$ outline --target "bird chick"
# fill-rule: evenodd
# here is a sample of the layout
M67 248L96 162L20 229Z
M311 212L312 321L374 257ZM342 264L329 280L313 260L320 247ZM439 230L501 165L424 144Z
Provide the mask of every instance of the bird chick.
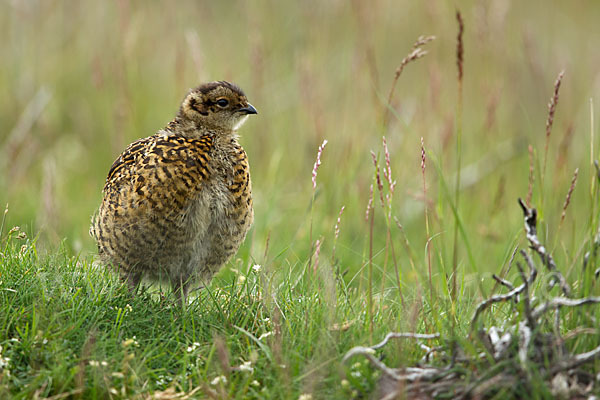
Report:
M102 202L92 221L90 233L97 243L100 258L104 263L116 267L132 289L138 285L142 277L170 283L175 293L185 302L190 286L196 283L207 283L240 247L253 221L253 209L250 174L247 155L239 143L236 131L250 114L258 114L241 89L232 83L221 81L204 84L190 91L184 99L176 116L166 127L155 134L131 143L113 163L104 185Z

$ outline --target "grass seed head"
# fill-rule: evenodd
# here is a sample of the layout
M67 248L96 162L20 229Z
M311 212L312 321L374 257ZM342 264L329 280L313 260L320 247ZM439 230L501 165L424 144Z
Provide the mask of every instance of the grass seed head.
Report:
M316 190L316 184L317 172L318 168L321 164L321 156L326 145L327 145L328 141L325 139L318 149L316 161L315 161L312 172L312 180L313 190Z

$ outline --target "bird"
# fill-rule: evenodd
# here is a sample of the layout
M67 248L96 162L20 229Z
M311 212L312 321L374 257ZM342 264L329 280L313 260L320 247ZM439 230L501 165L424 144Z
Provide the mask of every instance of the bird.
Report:
M114 267L133 292L143 280L168 282L178 298L186 304L190 287L199 283L204 286L238 250L254 220L251 182L248 157L238 140L237 131L250 115L258 113L239 86L226 81L207 82L189 91L184 98L174 119L155 134L133 142L118 156L110 168L103 189L102 203L92 217L90 233L97 243L99 259L106 265Z

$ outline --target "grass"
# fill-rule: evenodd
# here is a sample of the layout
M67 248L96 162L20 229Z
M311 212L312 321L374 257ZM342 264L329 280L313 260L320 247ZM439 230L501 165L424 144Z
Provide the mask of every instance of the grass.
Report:
M186 309L182 309L173 296L144 289L134 297L114 274L85 260L68 257L62 249L49 258L38 257L33 241L11 237L3 243L0 295L1 305L2 359L7 361L2 373L1 397L27 398L66 394L88 398L126 398L173 389L180 391L236 398L294 398L305 392L331 397L346 397L353 390L369 390L375 375L363 365L350 367L353 371L351 388L339 385L345 369L338 358L368 331L363 297L332 275L327 283L305 266L299 265L289 271L270 271L258 267L221 277L199 293ZM387 330L386 322L402 311L396 305L376 314L374 335L381 336Z
M341 357L354 346L377 343L390 331L440 332L446 340L466 337L477 302L501 290L490 277L493 272L512 281L519 276L509 262L516 247L527 248L517 197L526 198L539 212L538 234L579 296L598 295L593 256L584 272L581 266L600 225L598 182L593 162L600 152L594 117L599 73L597 58L599 5L535 1L520 4L461 2L463 79L457 80L456 52L458 28L453 4L376 2L367 7L362 3L317 2L310 7L286 2L216 3L180 2L169 10L150 2L84 2L72 7L60 2L5 2L0 5L0 82L8 94L0 98L0 205L9 204L0 233L0 397L165 398L171 396L249 398L364 398L376 390L379 372L360 358L344 364ZM153 287L131 296L113 273L94 265L94 245L87 234L90 216L98 205L104 177L115 156L132 140L151 134L169 121L187 88L209 79L228 79L238 83L261 113L239 132L251 162L256 221L241 250L207 288L200 290L186 310L176 306L169 290ZM379 352L388 366L410 366L424 354L412 341L401 341ZM512 318L512 308L500 304L481 317L482 322L499 325ZM575 351L587 351L599 341L597 331L567 343ZM552 112L552 134L545 128L556 75L565 71ZM564 327L575 328L586 319L576 310L563 312ZM326 139L315 187L311 183L311 172L319 146ZM530 397L547 398L551 389L540 380L529 391ZM422 49L412 44L424 34L437 37ZM535 293L549 296L541 282Z

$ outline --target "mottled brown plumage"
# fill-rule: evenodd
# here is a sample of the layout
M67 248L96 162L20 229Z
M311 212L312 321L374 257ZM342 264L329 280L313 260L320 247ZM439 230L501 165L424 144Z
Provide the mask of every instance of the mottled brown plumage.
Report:
M115 161L109 171L103 191L104 196L98 212L93 218L90 233L96 239L100 257L107 264L116 266L132 287L136 287L142 277L170 282L177 294L186 298L190 285L197 282L207 282L238 249L253 221L250 173L246 153L237 141L236 130L249 114L257 114L253 106L249 104L242 90L229 82L211 82L191 90L183 101L175 119L156 134L133 142Z

